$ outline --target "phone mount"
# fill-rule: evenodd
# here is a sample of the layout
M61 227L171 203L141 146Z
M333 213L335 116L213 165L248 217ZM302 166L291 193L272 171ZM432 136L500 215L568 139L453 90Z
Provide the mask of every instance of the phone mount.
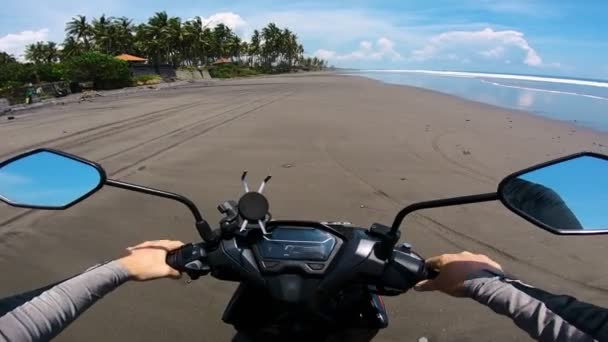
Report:
M239 199L237 207L239 216L242 220L240 231L242 232L246 230L249 223L257 223L264 234L268 234L265 226L267 219L269 216L269 202L263 194L263 191L266 185L271 178L270 175L265 178L257 191L250 191L246 179L247 171L244 171L241 177L241 181L245 190L245 194Z

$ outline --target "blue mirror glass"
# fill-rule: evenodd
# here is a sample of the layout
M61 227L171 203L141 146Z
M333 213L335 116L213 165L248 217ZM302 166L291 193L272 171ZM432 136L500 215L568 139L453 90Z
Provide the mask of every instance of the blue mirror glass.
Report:
M542 167L506 180L501 186L500 193L506 205L520 215L548 229L560 232L575 231L601 231L608 230L608 160L591 155L584 155L575 158L559 162Z
M24 207L58 209L67 207L98 189L103 180L103 176L100 170L92 164L50 151L43 150L14 159L0 167L0 199L12 205Z

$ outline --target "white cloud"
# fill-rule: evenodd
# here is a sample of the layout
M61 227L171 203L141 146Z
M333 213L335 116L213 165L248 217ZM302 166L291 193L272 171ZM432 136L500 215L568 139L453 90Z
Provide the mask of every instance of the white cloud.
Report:
M336 56L336 52L334 51L327 50L323 49L318 49L314 54L314 56L318 57L324 60L332 60Z
M372 43L368 41L361 41L360 44L361 49L367 50L371 50L372 46Z
M201 16L202 23L212 28L216 26L221 23L227 26L233 30L243 29L243 28L247 27L247 23L240 15L233 12L220 12L210 16L207 18Z
M505 48L503 46L499 46L494 48L480 52L481 55L488 58L500 58L504 56L505 52Z
M433 36L424 47L413 51L411 56L414 61L425 61L433 59L443 59L450 54L454 54L460 57L472 58L472 56L477 55L483 58L490 59L520 60L523 63L529 66L542 66L543 62L536 50L530 46L523 33L512 30L495 31L489 27L479 31L454 31L446 32Z
M317 50L314 54L316 56L323 59L332 61L355 60L381 60L388 59L394 61L401 60L402 58L400 54L394 49L394 42L385 37L381 37L374 43L365 40L360 42L357 50L344 54L340 54L335 51L322 49Z
M380 16L356 9L312 9L301 10L263 11L246 17L252 28L260 28L270 22L274 22L281 27L287 27L298 34L298 36L308 41L318 42L318 48L340 49L362 40L373 40L379 37L389 37L400 45L406 43L422 43L421 37L417 32L413 32L407 28L408 24L414 25L416 18L413 14L398 13L399 15L384 14ZM304 46L310 48L309 43Z
M0 37L0 51L3 51L13 55L13 56L17 58L21 58L25 49L26 45L40 41L44 41L48 39L48 35L49 31L46 27L37 31L33 31L29 30L16 33L10 33L4 36Z

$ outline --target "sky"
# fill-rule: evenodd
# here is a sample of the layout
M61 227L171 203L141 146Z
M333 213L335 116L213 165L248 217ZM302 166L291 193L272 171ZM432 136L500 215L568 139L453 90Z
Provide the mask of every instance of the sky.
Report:
M259 28L271 21L296 32L304 45L307 55L327 59L332 66L357 68L452 70L563 76L598 79L608 79L608 41L605 37L608 27L605 15L608 11L608 1L602 0L569 1L561 0L511 0L505 1L475 0L300 1L296 0L282 1L260 0L241 1L137 0L133 1L121 0L88 1L80 0L30 0L26 2L3 0L0 9L0 49L20 57L25 45L40 40L63 41L65 23L74 15L99 16L104 13L110 16L127 16L140 23L158 11L166 10L169 14L187 19L198 15L213 23L223 22L247 39L254 28Z

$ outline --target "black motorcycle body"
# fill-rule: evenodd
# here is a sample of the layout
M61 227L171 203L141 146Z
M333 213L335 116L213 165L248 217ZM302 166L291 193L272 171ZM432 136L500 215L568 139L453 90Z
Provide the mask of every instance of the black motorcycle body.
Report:
M377 259L373 248L382 241L368 234L368 229L349 226L314 222L272 221L266 227L271 237L261 234L259 230L248 230L248 234L237 234L234 238L222 241L218 247L207 255L207 261L211 267L211 275L219 279L241 282L222 316L223 321L234 326L238 331L257 338L301 338L319 340L366 336L368 340L388 324L388 318L380 295L403 293L414 284L405 279L394 279L391 291L383 289L389 283L383 280L389 261ZM400 267L411 267L413 273L422 272L424 262L406 248L402 251L395 251L411 263Z

